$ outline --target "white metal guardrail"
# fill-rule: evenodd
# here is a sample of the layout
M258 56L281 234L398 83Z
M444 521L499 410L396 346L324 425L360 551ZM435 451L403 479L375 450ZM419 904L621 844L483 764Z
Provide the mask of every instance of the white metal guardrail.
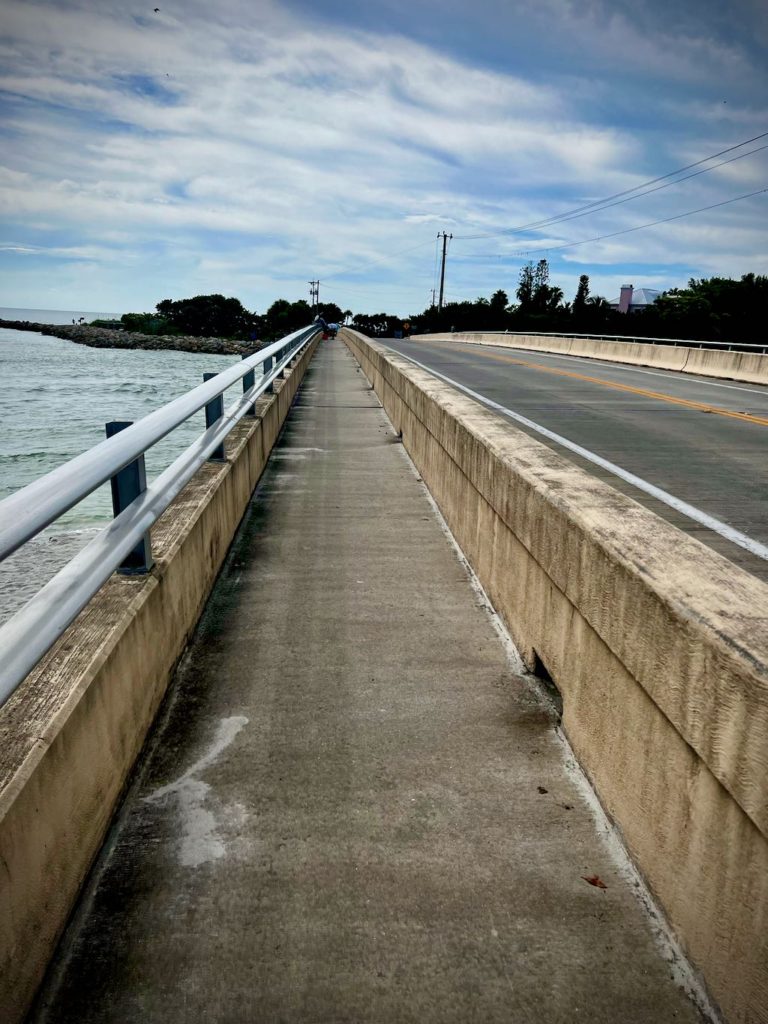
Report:
M217 375L206 374L204 383L132 424L119 423L107 424L107 439L0 502L0 562L108 480L112 482L114 519L21 609L0 628L0 708L114 571L147 572L152 563L148 531L205 461L223 459L223 441L241 418L254 413L254 403L259 396L272 390L274 381L320 329L314 324L279 340ZM204 407L206 414L206 431L147 487L144 469L144 452ZM224 411L223 392L242 379L243 395ZM263 377L256 383L256 368L263 368Z
M601 340L631 343L637 342L676 347L687 347L710 348L727 351L740 351L758 354L768 354L768 345L697 340L671 339L624 335L619 336L614 335L580 334L570 332L496 331L466 331L462 330L455 333L479 333L515 337L537 337L580 338L588 340Z

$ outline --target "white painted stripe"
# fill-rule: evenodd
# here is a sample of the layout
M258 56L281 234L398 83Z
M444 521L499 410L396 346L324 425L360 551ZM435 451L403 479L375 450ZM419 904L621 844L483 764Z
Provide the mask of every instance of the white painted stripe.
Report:
M513 411L426 365L400 352L393 350L404 358L488 407L542 435L620 478L730 541L764 560L768 560L768 547L715 518L572 441Z

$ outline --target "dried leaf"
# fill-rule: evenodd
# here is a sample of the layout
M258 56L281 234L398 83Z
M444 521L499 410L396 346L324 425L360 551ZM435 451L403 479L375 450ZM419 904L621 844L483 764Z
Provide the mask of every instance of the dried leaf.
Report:
M607 889L607 885L602 881L598 875L592 876L581 876L586 882L595 887L603 889Z

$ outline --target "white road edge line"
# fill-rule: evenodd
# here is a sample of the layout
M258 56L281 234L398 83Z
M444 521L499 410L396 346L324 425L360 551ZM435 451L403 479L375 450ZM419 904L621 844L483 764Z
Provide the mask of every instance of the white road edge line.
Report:
M476 392L449 377L406 355L393 349L399 355L488 407L542 435L620 478L633 486L659 500L754 555L768 561L768 547L715 518L572 441Z

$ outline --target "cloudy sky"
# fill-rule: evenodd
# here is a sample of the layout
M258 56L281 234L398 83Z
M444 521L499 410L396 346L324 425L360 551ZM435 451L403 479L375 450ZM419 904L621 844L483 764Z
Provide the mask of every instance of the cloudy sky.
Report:
M451 232L446 297L473 298L501 287L513 294L524 252L549 258L554 281L571 297L580 273L590 273L593 291L612 297L623 280L658 288L684 284L689 277L768 271L768 193L642 230L614 234L768 187L768 136L694 169L723 165L629 202L532 230L518 229L626 190L768 131L768 16L761 0L471 0L205 0L0 0L0 305L114 311L151 309L161 299L218 290L261 312L277 297L307 297L309 279L321 279L321 298L358 311L416 312L428 303L435 280L436 233Z

